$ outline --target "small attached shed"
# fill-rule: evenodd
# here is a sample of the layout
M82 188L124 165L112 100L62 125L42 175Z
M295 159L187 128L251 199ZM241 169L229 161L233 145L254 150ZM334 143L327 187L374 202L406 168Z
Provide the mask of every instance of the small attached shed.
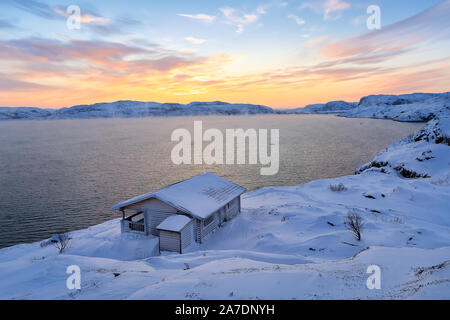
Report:
M160 251L169 251L182 253L183 249L190 245L192 243L194 236L193 219L190 218L184 215L172 215L167 218L161 223L156 227L159 232L159 236L160 240L159 245Z

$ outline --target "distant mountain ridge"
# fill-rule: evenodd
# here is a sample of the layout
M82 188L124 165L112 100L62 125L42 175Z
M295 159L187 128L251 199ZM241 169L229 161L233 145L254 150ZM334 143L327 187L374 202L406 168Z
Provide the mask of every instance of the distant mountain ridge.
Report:
M192 102L188 104L147 102L122 100L109 103L98 103L90 105L78 105L67 108L55 109L45 109L30 107L0 107L0 120L29 119L29 120L40 119L75 119L98 118L121 118L138 117L161 116L205 115L213 114L224 115L259 114L274 113L273 109L267 106L247 104L232 104L218 101L208 102Z
M57 109L47 109L31 107L0 107L0 120L29 120L62 119L114 118L126 118L160 116L158 117L201 115L234 115L257 114L335 114L339 116L361 118L393 119L399 121L428 121L441 112L450 110L450 92L443 93L418 93L399 95L371 95L361 98L360 102L333 101L323 104L312 104L301 108L287 109L274 109L264 105L244 104L235 104L218 101L206 102L192 102L188 104L147 102L124 100L107 103L99 103L88 105L79 105Z
M325 104L311 104L301 108L292 109L289 113L300 114L323 114L336 113L346 111L354 108L359 104L356 102L332 101Z

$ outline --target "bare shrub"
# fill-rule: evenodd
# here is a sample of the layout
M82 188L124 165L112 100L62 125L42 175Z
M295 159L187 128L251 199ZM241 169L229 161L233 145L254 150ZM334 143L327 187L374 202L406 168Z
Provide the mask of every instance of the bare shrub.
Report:
M55 247L59 250L59 253L61 253L65 251L69 246L70 244L71 238L69 233L60 233L52 237L51 241Z
M336 185L334 185L330 184L329 187L330 190L334 192L339 192L346 191L347 189L344 184L340 183Z
M346 225L348 230L352 231L358 241L362 240L361 239L361 233L363 229L364 224L363 220L359 214L352 212L348 212L346 221L345 222Z

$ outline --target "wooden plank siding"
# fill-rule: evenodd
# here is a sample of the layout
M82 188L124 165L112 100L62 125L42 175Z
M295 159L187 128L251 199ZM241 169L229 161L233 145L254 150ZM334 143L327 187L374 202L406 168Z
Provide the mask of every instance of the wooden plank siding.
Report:
M204 223L205 220L203 220L201 224L202 230L202 239L204 238L216 228L219 224L219 212L218 211L214 212L213 215L212 215L214 219L209 225L205 226Z
M161 211L153 210L150 209L145 211L146 215L145 219L147 227L148 233L157 236L159 231L155 228L167 218L172 215L177 214L176 212L169 212L165 211L165 212Z
M143 211L145 218L145 225L146 235L150 234L158 236L158 232L155 227L163 221L169 216L173 214L177 214L179 211L175 208L169 205L158 199L152 198L135 204L126 209L139 211Z
M170 251L182 253L185 248L191 244L194 237L194 230L193 226L194 224L192 220L184 228L178 232L174 231L163 230L159 230L160 246L160 251Z
M194 230L196 242L202 243L202 238L203 240L202 233L202 226L201 228L202 221L198 219L195 219L195 223Z
M229 220L236 216L239 213L240 209L240 197L238 197L234 199L225 206L225 212L226 212L225 216L225 220Z
M193 241L194 240L195 242L194 235L194 230L193 225L194 227L194 222L193 220L187 224L180 232L181 240L181 251L191 244Z
M212 223L204 227L204 220L197 219L195 227L196 241L202 243L204 238L208 235L223 222L231 219L237 215L240 211L240 195L226 205L213 213L212 215L214 219Z
M177 252L181 253L180 233L176 232L163 230L159 230L159 241L160 251L168 251Z

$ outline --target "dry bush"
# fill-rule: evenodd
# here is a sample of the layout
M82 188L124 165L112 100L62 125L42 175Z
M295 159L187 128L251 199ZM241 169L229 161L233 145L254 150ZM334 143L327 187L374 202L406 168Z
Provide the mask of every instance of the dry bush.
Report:
M338 185L334 185L330 184L329 187L331 191L336 192L346 191L348 189L343 185L345 184L339 183Z
M364 223L362 218L356 213L352 212L348 212L346 221L345 222L346 225L348 230L352 231L358 241L362 240L361 239L361 233L363 229Z
M69 247L71 239L69 233L60 233L52 237L51 241L54 245L59 251L59 253L62 253L63 252Z

